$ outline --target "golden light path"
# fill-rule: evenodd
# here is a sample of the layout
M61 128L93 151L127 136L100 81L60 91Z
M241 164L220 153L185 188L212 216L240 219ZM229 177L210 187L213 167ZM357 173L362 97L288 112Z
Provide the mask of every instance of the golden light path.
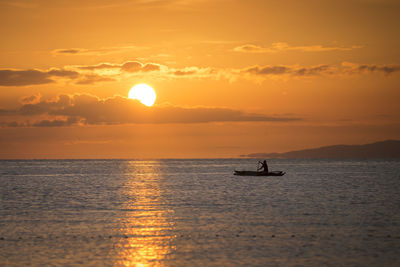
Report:
M156 99L156 94L153 88L150 86L146 84L137 84L131 89L128 95L128 98L133 99L137 99L143 104L147 106L152 106L154 103Z
M124 219L123 227L120 230L122 237L117 247L118 251L118 259L115 265L122 266L161 266L165 265L164 259L174 250L173 241L175 237L171 234L174 224L170 218L173 211L166 209L163 203L159 182L162 177L153 167L158 163L155 161L131 161L129 168L133 173L126 185L126 194L131 201L126 204L127 215Z

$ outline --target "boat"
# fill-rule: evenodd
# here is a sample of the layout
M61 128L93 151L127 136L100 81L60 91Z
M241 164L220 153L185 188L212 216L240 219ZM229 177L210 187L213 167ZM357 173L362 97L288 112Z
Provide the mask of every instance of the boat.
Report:
M239 171L235 170L234 173L234 175L245 176L282 176L286 173L282 171L274 171L266 173L267 172L251 171Z

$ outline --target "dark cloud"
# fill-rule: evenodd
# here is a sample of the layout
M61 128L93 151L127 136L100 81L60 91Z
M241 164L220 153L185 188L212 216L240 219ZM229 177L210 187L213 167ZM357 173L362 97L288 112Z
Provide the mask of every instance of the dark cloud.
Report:
M125 72L133 73L138 72L142 72L159 71L162 67L158 64L152 63L148 63L144 64L138 61L128 61L121 64L103 63L102 63L95 65L81 66L77 67L80 69L87 70L93 70L114 69L118 69Z
M100 82L106 82L115 81L115 79L108 77L104 77L100 75L94 74L86 74L88 75L84 75L78 80L77 80L76 84L85 85L90 84L94 84Z
M238 110L214 107L197 107L191 108L168 105L160 106L146 107L136 100L128 99L123 97L117 96L111 98L101 99L91 95L84 94L71 96L65 95L60 95L56 99L43 101L33 104L24 104L18 110L14 111L15 115L29 116L50 117L28 125L32 126L43 127L65 126L78 124L98 125L140 123L153 123L157 124L170 123L194 123L256 121L283 122L295 121L300 120L300 118L285 116L266 116L262 114L248 113Z
M123 63L124 64L117 66L122 70L128 72L137 72L141 70L143 66L143 64L139 62L135 61L130 61Z
M78 54L86 52L88 50L82 49L78 49L73 48L69 49L58 49L53 51L54 53L59 54Z
M246 44L234 48L233 50L236 52L251 53L260 53L273 52L268 48L266 48L259 46L251 44Z
M43 84L55 82L60 79L66 79L73 80L74 83L87 85L102 82L116 81L118 75L122 73L132 74L141 73L158 72L158 75L166 77L179 76L186 76L198 74L202 74L204 77L204 73L211 74L209 69L199 69L196 67L192 67L180 69L170 69L166 66L154 63L142 63L138 61L127 61L120 64L106 63L102 63L95 65L89 65L67 66L64 68L52 68L48 70L28 69L30 70L20 70L6 69L0 70L0 86L21 86ZM112 72L105 72L102 70L115 70Z
M77 67L80 69L87 70L92 70L113 69L119 69L119 70L131 73L142 71L143 72L158 71L161 69L160 65L153 63L148 63L144 64L138 61L128 61L121 64L102 63L97 65L81 66Z
M30 126L23 122L12 121L10 122L0 122L0 127L23 127Z
M345 62L340 66L332 65L302 66L293 65L291 66L284 66L280 65L272 66L254 66L237 71L241 74L250 74L258 76L279 75L283 75L299 77L304 76L333 75L353 74L372 73L382 73L388 75L400 71L400 64L384 64L380 65L374 64L361 64Z
M49 75L45 72L39 71L40 70L35 70L31 69L33 70L0 70L0 85L3 86L20 86L40 84L44 84L53 82L53 80L51 80Z
M361 64L348 62L344 62L342 63L343 73L348 74L352 74L373 73L382 73L386 75L389 75L393 73L398 72L400 71L400 64Z
M304 76L312 76L324 74L333 74L333 67L328 65L310 66L305 67L291 66L284 66L278 65L276 66L256 66L244 69L240 71L240 73L258 75L281 75Z
M51 69L47 71L43 71L34 69L24 70L18 70L4 69L0 71L0 86L25 86L30 85L45 84L49 83L54 82L53 78L65 78L74 79L78 77L79 73L75 71L66 70L62 69Z
M79 69L88 70L94 70L109 69L113 69L117 68L117 69L121 68L121 65L108 63L101 63L96 65L78 66Z
M365 65L359 65L359 66L355 68L360 72L381 72L388 75L394 72L400 71L400 65L367 65L363 64Z
M34 69L22 70L4 69L0 70L0 86L18 86L33 85L51 83L59 80L68 79L77 84L81 84L85 85L97 83L114 81L124 76L120 74L133 75L137 73L141 75L154 72L158 77L167 78L212 78L216 79L225 78L232 81L243 76L248 79L252 75L263 77L273 76L302 77L324 75L338 75L349 74L372 73L382 73L388 75L400 71L400 64L385 64L381 65L373 64L360 64L344 62L340 65L324 65L310 66L288 65L279 65L253 66L240 69L223 69L191 66L193 67L174 68L154 63L142 63L138 61L127 61L120 64L106 63L102 63L95 65L66 66L65 68L52 68L48 70L42 70Z
M316 52L339 51L347 51L362 48L362 46L356 45L350 46L352 47L336 46L310 45L302 46L292 46L287 43L283 42L272 43L271 47L265 47L252 44L247 44L239 46L234 48L233 51L237 52L248 53L274 53L282 51L293 51L312 52Z
M266 66L262 67L258 66L254 66L243 70L242 72L256 75L276 75L287 74L290 70L290 68L283 66Z
M52 100L46 100L31 104L25 104L20 107L15 113L17 115L39 115L53 112L54 111L69 105L71 104L71 100L69 96L67 95L59 95L56 99Z
M217 69L205 68L194 67L174 68L170 68L167 66L154 63L142 63L138 61L128 61L121 64L105 63L101 63L96 65L80 66L74 66L81 70L99 71L98 74L102 70L108 69L109 70L115 70L120 72L124 72L130 74L140 73L155 72L161 77L166 77L170 78L187 76L196 77L203 77L208 76L217 78L219 72Z
M196 74L198 72L195 70L178 70L172 73L175 75L178 76L183 76Z
M20 102L23 104L34 104L40 102L41 96L41 94L39 93L33 95L20 98Z
M152 63L148 63L146 64L142 67L141 71L146 72L155 71L159 71L161 69L160 66L160 65Z
M120 68L122 71L129 72L137 72L142 71L144 65L142 63L134 61L130 61L132 62L127 62L121 65Z
M71 126L79 122L79 119L75 117L70 117L64 120L57 119L53 120L42 120L37 122L30 125L28 126L39 127L58 127L67 126Z
M1 109L0 107L0 117L2 115L6 115L13 114L16 112L12 110Z
M332 69L332 67L328 65L319 65L321 66L303 67L296 69L295 68L292 72L293 75L302 76L306 76L319 75L323 73L326 74L333 74Z
M74 79L78 77L79 75L79 73L75 71L60 69L52 69L48 71L47 70L47 74L51 76L62 77L64 77Z
M92 96L86 95L76 95L71 100L72 105L66 106L60 109L54 110L49 114L60 116L72 116L82 118L85 123L90 124L112 124L135 123L192 123L226 121L284 121L293 120L293 118L284 118L268 117L258 114L250 114L235 110L223 108L211 108L207 107L195 108L187 108L172 106L157 106L149 108L145 107L137 101L120 97L115 97L102 100Z
M105 55L117 53L121 53L131 51L136 51L141 50L148 49L147 47L131 46L115 46L111 47L104 47L95 49L75 48L70 48L56 49L52 51L53 54L58 55L71 56L75 55L84 56L92 56Z

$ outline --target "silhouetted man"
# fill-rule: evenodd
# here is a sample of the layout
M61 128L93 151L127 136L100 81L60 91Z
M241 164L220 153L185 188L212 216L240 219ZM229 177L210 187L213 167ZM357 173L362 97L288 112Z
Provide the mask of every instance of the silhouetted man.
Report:
M262 169L264 170L262 171L266 173L270 172L268 170L268 166L266 160L262 161L264 162L259 161L259 163L262 165L256 170L258 171Z

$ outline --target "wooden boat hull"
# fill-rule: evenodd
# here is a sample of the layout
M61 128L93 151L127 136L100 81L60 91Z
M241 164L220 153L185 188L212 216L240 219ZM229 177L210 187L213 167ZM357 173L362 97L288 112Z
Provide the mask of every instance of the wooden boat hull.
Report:
M282 176L286 173L282 171L274 171L266 173L265 172L249 171L236 171L235 169L234 174L234 175L245 176Z

